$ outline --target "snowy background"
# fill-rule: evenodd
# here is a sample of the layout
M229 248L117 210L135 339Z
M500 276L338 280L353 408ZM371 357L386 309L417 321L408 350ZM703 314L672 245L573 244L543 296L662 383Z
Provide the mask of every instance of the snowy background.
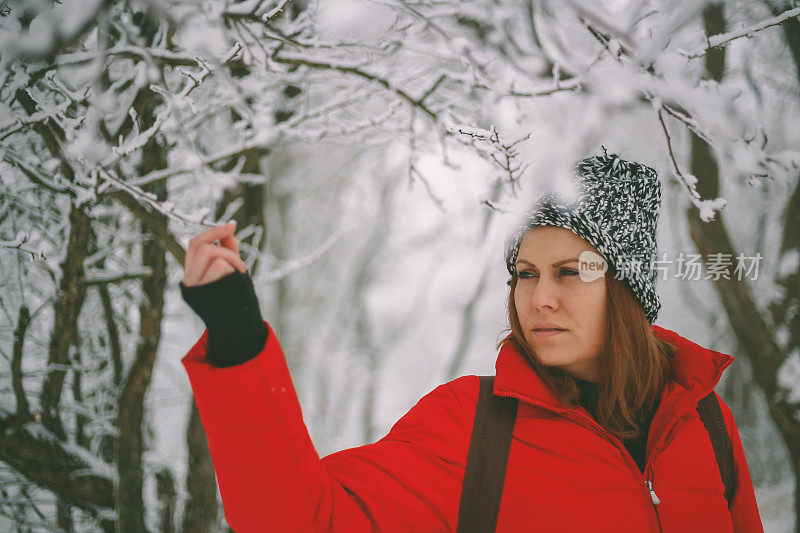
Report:
M377 440L426 392L457 375L491 373L505 325L506 279L502 241L520 214L543 189L561 181L570 162L606 150L657 169L664 191L657 241L666 258L719 252L761 257L756 274L723 281L681 278L674 262L656 286L663 305L656 323L707 347L736 357L716 389L735 413L767 532L798 531L795 491L800 465L800 192L800 8L792 1L619 0L615 1L473 0L186 1L24 0L0 3L0 493L0 531L225 530L225 520L181 359L205 329L177 291L188 239L219 222L237 219L241 252L254 280L263 312L284 347L310 433L320 455Z

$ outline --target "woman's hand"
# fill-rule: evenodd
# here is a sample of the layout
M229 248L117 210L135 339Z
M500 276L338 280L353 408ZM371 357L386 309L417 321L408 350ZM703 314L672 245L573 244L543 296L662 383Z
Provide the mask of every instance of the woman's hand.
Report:
M238 242L234 235L236 225L234 221L223 225L217 225L193 237L189 242L184 262L184 276L181 282L187 287L201 285L213 282L237 270L243 273L247 271L247 266L241 258L239 252ZM214 243L219 240L219 246Z

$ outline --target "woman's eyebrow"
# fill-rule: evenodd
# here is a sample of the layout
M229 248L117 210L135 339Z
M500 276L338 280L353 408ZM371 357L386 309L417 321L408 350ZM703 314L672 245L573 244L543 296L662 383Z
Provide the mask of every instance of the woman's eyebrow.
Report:
M564 259L556 262L551 265L554 268L567 263L574 262L578 262L578 258L567 258L569 259ZM520 259L519 258L518 263L524 263L534 267L536 266L532 263L524 259Z

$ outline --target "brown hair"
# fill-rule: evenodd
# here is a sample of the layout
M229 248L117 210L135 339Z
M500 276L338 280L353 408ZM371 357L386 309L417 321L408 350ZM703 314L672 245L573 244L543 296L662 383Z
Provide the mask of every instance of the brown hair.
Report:
M660 400L662 391L668 379L673 377L670 360L676 347L654 335L643 309L625 282L617 279L614 269L610 265L605 277L607 285L606 298L607 309L606 336L601 356L601 375L597 387L596 421L606 429L621 439L637 438L642 436ZM556 398L563 402L578 405L580 391L574 378L564 370L542 364L535 355L535 350L526 342L518 319L514 297L517 276L513 275L508 283L510 288L507 305L511 335L500 341L497 348L509 343L527 358L534 369Z

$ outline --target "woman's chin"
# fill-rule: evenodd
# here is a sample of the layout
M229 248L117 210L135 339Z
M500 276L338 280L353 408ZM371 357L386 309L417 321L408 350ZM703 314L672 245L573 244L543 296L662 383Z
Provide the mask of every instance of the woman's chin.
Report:
M558 354L549 353L544 350L537 350L536 352L538 361L543 365L550 367L557 366L561 366L570 362L560 357L559 358Z

